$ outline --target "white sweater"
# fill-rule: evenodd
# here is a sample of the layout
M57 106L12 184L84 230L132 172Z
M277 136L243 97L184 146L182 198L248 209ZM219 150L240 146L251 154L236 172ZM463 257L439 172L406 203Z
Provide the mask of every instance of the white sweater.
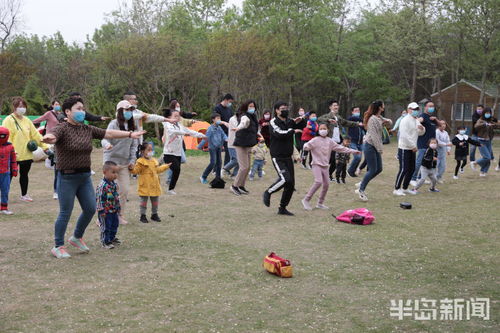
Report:
M181 155L183 147L182 144L184 135L188 134L194 137L203 138L204 136L203 134L189 129L185 127L180 123L174 124L166 122L163 122L164 130L164 146L163 153L166 155L182 156Z
M235 137L235 133L236 133L233 129L238 127L238 121L236 116L232 116L229 120L228 135L228 148L235 148L233 144L234 144Z
M447 149L447 151L451 151L451 146L448 145L451 144L451 143L448 132L446 130L444 131L440 131L438 128L436 131L436 138L438 142L438 147L446 147Z
M420 123L416 118L410 115L406 115L400 122L399 127L399 133L398 148L405 150L412 150L418 147L417 146L418 136L422 136L425 132L425 128L419 129L418 126Z

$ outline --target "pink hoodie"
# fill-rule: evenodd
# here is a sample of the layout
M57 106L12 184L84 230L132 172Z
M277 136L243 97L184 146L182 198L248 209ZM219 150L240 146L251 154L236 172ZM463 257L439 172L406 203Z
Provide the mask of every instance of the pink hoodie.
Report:
M324 137L319 136L315 137L304 145L303 149L307 151L311 151L312 157L312 165L318 165L324 167L329 166L329 162L331 153L333 151L344 153L355 153L358 151L346 147L335 142L329 137Z

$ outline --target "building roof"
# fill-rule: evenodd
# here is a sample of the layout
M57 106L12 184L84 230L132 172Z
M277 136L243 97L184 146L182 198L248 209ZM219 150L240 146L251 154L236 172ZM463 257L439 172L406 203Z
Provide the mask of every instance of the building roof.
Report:
M493 84L486 84L484 91L486 95L491 96L489 97L495 98L496 96L500 97L497 86ZM473 88L479 91L481 91L481 82L479 81L471 81L463 79L458 82L458 83L462 83L468 85ZM441 90L441 93L445 92L445 91L455 87L456 83L455 83ZM431 97L435 96L439 94L439 92L437 92L433 94L432 93Z

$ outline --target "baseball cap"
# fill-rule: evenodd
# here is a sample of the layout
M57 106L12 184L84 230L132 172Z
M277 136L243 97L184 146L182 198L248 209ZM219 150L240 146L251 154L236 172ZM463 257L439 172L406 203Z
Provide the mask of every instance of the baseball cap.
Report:
M126 100L123 100L121 101L117 104L116 109L117 110L121 108L125 109L124 110L128 109L133 106L130 102Z
M419 105L417 103L413 102L411 102L408 106L407 108L410 109L417 110L419 109Z

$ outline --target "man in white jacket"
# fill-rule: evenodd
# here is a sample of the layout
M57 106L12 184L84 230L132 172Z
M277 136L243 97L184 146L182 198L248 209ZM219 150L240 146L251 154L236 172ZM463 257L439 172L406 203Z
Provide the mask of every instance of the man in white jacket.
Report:
M418 103L413 102L408 105L407 110L408 115L402 118L399 127L398 151L399 171L396 178L395 187L393 193L394 195L403 196L407 194L416 194L416 191L408 189L415 167L416 152L418 151L417 145L418 137L425 134L425 128L420 123L418 119L420 113Z

